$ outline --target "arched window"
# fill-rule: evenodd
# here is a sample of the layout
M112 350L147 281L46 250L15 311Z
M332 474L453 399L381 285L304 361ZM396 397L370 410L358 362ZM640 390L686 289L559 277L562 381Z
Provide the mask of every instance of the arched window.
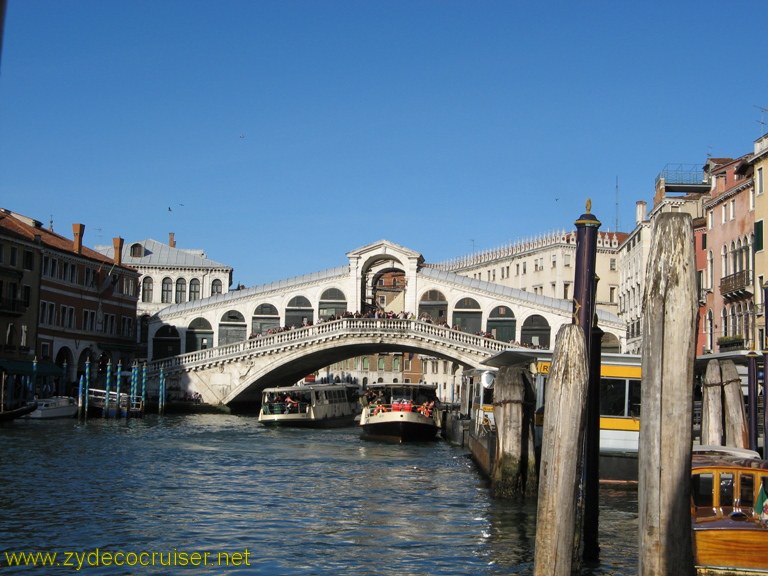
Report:
M211 294L213 295L222 293L222 284L221 280L217 279L214 279L211 285Z
M152 302L153 298L153 279L147 275L142 281L142 302L147 303Z
M200 289L201 285L199 279L194 278L190 281L189 290L189 300L191 301L200 300Z
M173 281L169 277L163 278L162 285L161 302L169 304L172 302Z
M182 303L186 301L186 280L183 278L179 278L176 283L175 303Z
M144 253L143 246L139 243L133 243L130 248L130 256L134 258L139 258L143 257Z

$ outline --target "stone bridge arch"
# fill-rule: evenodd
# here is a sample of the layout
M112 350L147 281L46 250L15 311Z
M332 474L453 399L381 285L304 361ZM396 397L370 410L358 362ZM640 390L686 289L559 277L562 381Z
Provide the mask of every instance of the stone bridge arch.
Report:
M266 387L298 381L307 374L344 359L367 354L394 352L421 354L442 358L464 367L479 368L483 360L509 348L508 344L441 326L414 320L345 318L340 320L288 331L213 349L199 351L151 363L149 369L153 379L157 380L160 371L182 389L199 393L207 404L237 406L258 404L261 390Z

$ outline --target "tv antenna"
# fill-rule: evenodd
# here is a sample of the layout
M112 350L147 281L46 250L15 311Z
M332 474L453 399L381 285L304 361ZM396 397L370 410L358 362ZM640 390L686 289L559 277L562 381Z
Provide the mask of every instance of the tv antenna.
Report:
M764 120L764 115L767 111L768 113L768 108L762 107L757 105L753 105L754 107L759 109L761 112L760 120L757 120L757 123L760 124L761 128L760 135L763 135L765 132L765 127L766 123Z
M619 181L618 176L616 176L615 195L615 207L616 211L615 216L615 225L614 232L618 232L620 224L619 207Z

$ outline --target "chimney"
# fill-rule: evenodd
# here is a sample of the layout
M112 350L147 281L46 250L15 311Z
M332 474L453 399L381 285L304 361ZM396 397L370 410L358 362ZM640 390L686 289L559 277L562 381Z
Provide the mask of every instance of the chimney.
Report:
M175 236L174 232L169 232L169 245L171 248L175 248L176 247Z
M636 225L641 224L646 218L646 207L647 205L645 201L638 201L636 204Z
M83 237L85 228L85 225L77 223L72 225L73 232L74 236L73 243L73 249L77 254L81 254L82 250Z
M115 265L120 266L122 265L122 251L123 247L124 239L120 237L114 237L113 240L114 256L113 260Z

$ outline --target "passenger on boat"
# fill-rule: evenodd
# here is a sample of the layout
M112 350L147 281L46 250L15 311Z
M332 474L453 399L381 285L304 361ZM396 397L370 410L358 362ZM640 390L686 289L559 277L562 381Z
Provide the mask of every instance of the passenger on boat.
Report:
M427 417L430 417L432 411L434 407L434 401L428 402L425 401L417 410L418 412Z
M291 398L289 394L286 394L285 398L285 402L288 412L297 411L298 407L298 401L297 401L292 398Z

